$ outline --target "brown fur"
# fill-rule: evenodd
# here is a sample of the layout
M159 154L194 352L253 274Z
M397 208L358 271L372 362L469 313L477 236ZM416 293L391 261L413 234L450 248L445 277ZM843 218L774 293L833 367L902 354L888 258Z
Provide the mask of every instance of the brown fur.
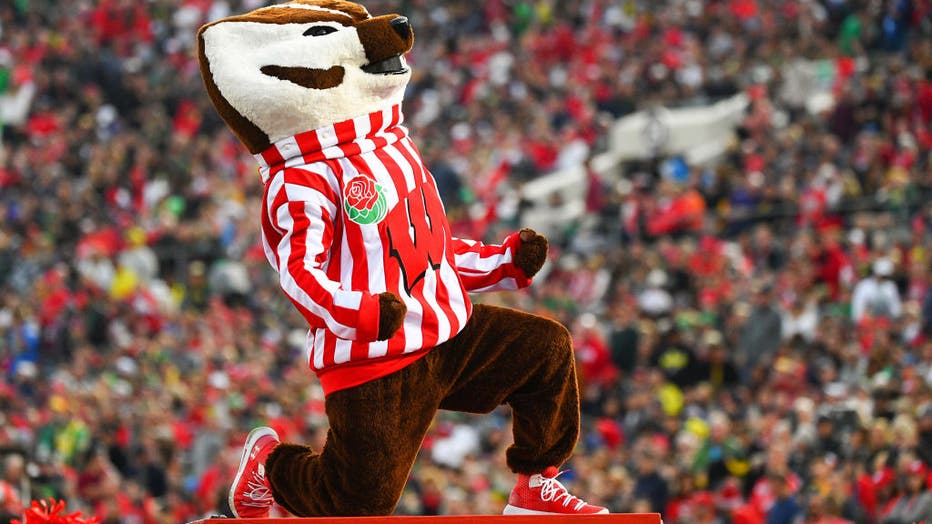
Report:
M533 277L541 268L546 260L549 244L545 237L528 228L520 230L521 242L515 256L514 264L524 272L527 277Z
M261 72L265 74L279 79L288 81L309 89L327 89L338 86L343 82L345 71L343 67L337 66L324 70L320 69L293 67L286 67L271 65L260 68Z
M361 6L355 3L337 0L328 0L308 1L296 0L291 3L314 5L348 14L351 18L344 16L314 10L281 8L261 8L245 14L232 16L224 19L223 21L248 21L266 23L286 24L291 23L306 23L322 21L336 22L345 25L353 25L366 20L369 16Z
M368 20L357 25L359 37L366 51L366 56L370 63L378 62L391 57L406 53L412 49L414 39L411 31L405 38L398 34L391 26L390 21L394 19L397 15L385 15Z
M359 22L371 17L364 7L357 3L341 0L292 0L296 3L299 3L317 6L350 14L353 18L355 22Z
M266 474L276 501L296 516L389 515L397 503L425 435L438 409L487 414L503 403L512 406L514 443L506 452L507 463L513 471L526 474L537 473L549 466L559 466L570 456L579 434L579 402L571 338L564 326L550 320L515 310L477 304L464 330L411 365L385 377L327 396L326 411L330 424L327 443L320 453L298 444L280 444L266 461Z
M225 22L257 22L273 24L311 23L316 22L335 22L345 26L353 25L354 21L344 16L312 10L279 8L277 9L261 9L245 14L232 16L216 22L209 24L205 27L218 23Z
M386 292L379 295L380 307L379 327L377 340L387 340L400 328L403 323L407 309L404 303L393 293Z

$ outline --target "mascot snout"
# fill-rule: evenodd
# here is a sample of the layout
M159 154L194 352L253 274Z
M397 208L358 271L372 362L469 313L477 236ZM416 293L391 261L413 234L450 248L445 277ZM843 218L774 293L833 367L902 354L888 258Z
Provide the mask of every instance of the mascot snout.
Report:
M365 50L369 63L362 67L366 72L376 74L399 74L407 71L402 62L400 57L411 50L414 41L413 32L407 17L395 15L385 15L359 22L356 26L360 42Z

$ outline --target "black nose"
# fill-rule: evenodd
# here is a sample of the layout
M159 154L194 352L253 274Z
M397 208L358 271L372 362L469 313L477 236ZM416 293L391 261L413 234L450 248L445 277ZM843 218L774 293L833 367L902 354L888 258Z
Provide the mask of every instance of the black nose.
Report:
M390 24L395 31L404 39L406 39L410 36L411 28L407 17L400 16L391 20Z

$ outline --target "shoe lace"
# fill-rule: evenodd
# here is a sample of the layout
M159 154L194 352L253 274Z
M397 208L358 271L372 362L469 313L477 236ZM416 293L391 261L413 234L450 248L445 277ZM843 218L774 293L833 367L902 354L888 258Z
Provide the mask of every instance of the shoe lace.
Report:
M251 479L247 481L246 490L243 494L243 499L242 504L249 507L266 508L272 504L274 500L270 489L263 474L258 471L253 471Z
M541 499L546 502L552 501L555 502L562 502L563 506L567 507L575 501L574 510L577 511L586 505L585 501L577 497L570 494L562 484L556 478L567 471L561 471L552 477L547 477L541 476Z

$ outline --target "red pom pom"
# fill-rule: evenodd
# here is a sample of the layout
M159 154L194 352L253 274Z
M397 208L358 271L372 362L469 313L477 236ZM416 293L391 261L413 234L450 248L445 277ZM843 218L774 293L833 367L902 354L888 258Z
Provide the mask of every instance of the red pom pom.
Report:
M79 512L74 512L70 514L63 514L65 507L64 501L57 501L50 497L48 500L32 501L31 507L26 510L24 516L24 523L14 519L10 524L97 524L100 520L96 517L85 517Z

